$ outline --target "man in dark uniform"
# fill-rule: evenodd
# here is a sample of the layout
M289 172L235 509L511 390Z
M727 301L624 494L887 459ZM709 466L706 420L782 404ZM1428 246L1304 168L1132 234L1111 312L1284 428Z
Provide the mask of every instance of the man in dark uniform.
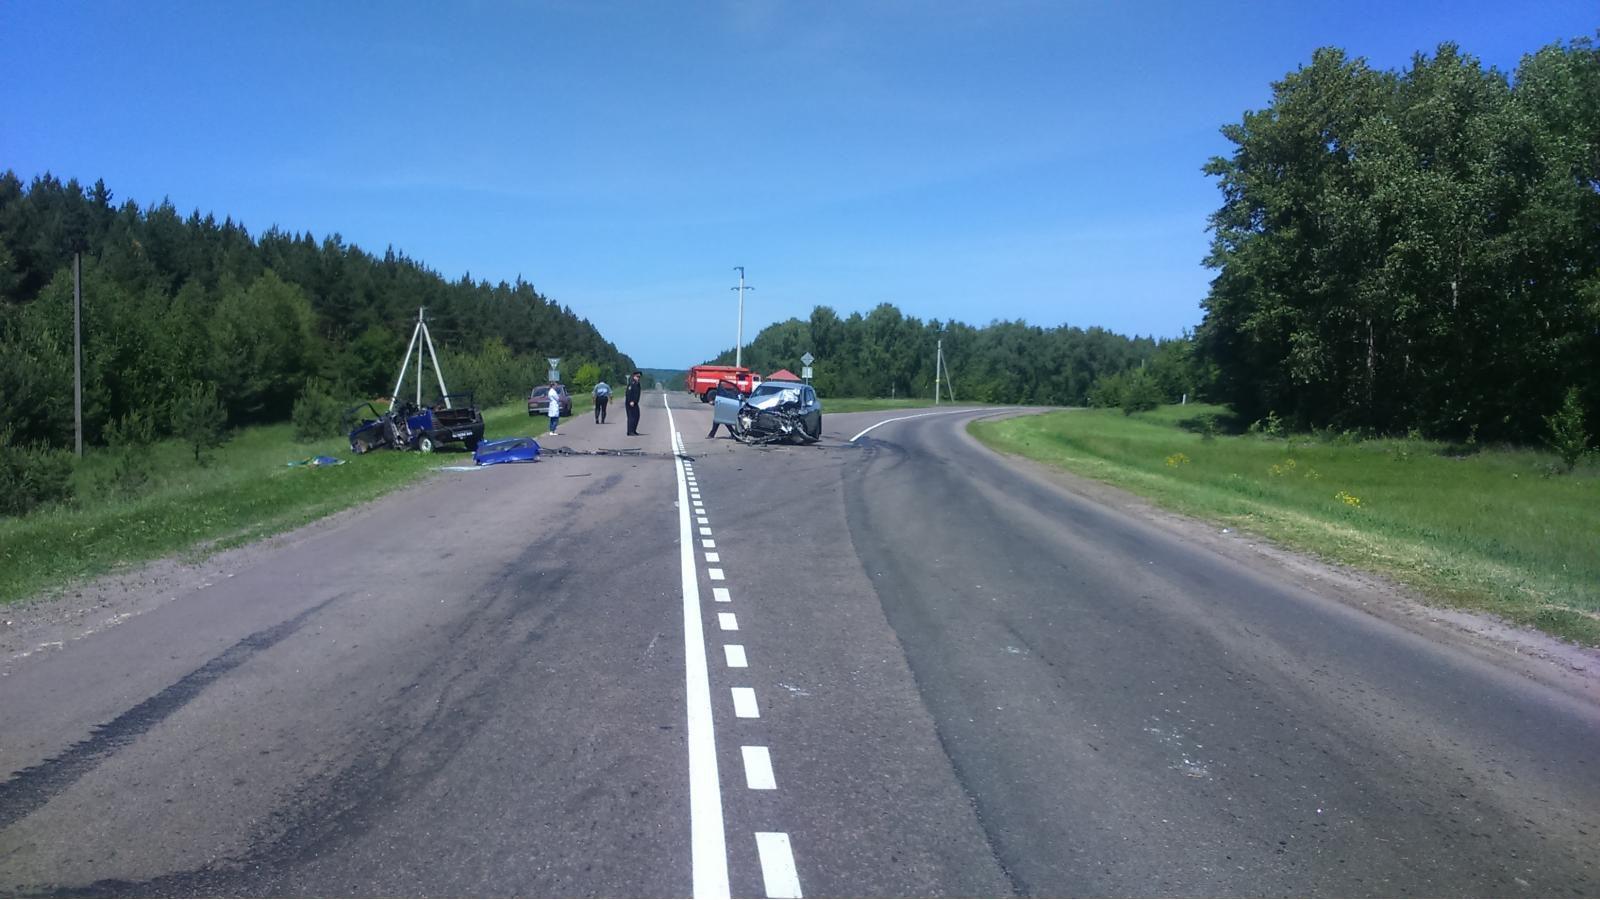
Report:
M627 436L637 436L640 416L640 404L642 388L640 372L636 371L631 376L625 392L625 407L627 423Z

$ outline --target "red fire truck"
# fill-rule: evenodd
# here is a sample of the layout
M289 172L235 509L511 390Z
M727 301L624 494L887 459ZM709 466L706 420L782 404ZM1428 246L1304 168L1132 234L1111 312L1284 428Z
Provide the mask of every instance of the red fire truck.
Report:
M716 365L701 365L690 368L687 375L687 390L699 397L704 402L709 402L718 383L725 380L734 384L742 394L750 394L761 381L761 376L744 367Z

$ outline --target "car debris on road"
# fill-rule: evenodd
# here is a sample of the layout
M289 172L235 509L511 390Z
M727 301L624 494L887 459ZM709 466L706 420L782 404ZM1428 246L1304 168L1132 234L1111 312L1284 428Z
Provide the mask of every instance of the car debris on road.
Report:
M515 437L481 442L474 451L474 461L477 466L486 466L506 463L537 462L542 450L536 440L530 437Z

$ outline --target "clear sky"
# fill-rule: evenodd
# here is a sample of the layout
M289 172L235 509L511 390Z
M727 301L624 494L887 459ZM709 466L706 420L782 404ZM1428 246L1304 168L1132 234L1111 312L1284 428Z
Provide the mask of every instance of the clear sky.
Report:
M258 233L270 226L342 237L378 254L390 244L452 278L524 279L575 310L644 366L683 367L734 345L736 264L748 267L745 334L826 303L845 313L892 301L908 314L984 323L999 317L1172 337L1197 324L1210 273L1200 265L1218 192L1199 168L1228 147L1217 128L1268 102L1270 84L1330 44L1389 69L1446 40L1506 71L1542 44L1596 33L1600 3L1493 0L1434 2L821 2L87 3L0 1L0 168L106 182L123 199L232 216Z

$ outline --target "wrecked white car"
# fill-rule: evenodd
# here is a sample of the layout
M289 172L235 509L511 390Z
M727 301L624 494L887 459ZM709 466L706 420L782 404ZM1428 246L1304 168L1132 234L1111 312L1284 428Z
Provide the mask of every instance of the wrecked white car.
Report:
M733 437L743 443L756 445L777 442L812 444L821 438L822 406L813 386L799 382L767 381L759 385L752 394L742 400L726 396L716 396L713 412L713 422L728 426Z

